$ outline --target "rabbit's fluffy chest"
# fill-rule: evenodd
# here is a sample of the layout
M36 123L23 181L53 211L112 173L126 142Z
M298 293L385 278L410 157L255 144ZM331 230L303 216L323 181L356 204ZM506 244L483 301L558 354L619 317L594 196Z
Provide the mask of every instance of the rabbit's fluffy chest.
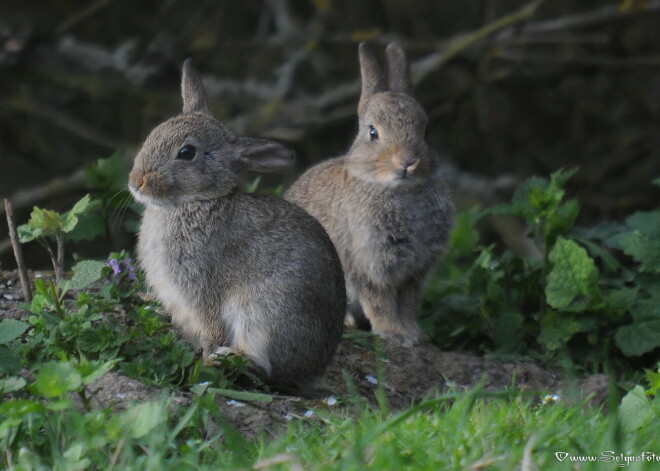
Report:
M393 279L400 281L424 272L433 264L445 245L448 229L446 209L439 201L432 189L426 187L417 192L409 192L387 197L380 196L370 197L369 193L356 189L363 194L365 212L351 214L353 239L351 258L355 261L356 269L363 272L374 281L384 283Z
M143 224L138 243L138 255L146 276L146 280L166 309L172 316L172 322L180 328L185 336L195 343L200 343L205 330L200 318L196 315L190 293L181 282L181 271L184 267L175 265L176 253L172 253L172 245L169 240L170 232L164 224L163 215L158 212L147 209L143 217Z

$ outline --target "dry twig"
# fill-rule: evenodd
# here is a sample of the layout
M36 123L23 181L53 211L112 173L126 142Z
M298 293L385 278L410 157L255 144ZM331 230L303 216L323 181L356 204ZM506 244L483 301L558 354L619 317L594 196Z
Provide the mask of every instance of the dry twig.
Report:
M23 257L22 248L18 236L14 220L11 202L5 198L4 203L11 242L14 252L24 298L27 303L31 303L31 291L26 268Z

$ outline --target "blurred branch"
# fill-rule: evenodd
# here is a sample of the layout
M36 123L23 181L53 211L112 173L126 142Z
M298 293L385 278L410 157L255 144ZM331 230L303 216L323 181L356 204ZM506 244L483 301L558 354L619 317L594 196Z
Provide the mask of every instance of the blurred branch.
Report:
M97 0L96 2L92 3L85 8L63 21L57 29L58 34L64 33L89 17L93 15L111 3L113 0Z
M479 29L472 32L454 37L445 42L446 46L440 51L431 54L426 57L411 64L411 71L414 82L419 82L432 72L443 65L466 49L488 37L494 32L529 19L535 14L537 10L544 0L536 0L527 4L515 12L504 16L490 23Z
M38 105L25 101L10 100L3 103L4 106L31 115L41 118L81 138L98 145L112 149L115 149L121 145L121 141L94 129L86 123L75 118L56 109L49 108L43 103Z
M597 56L592 55L586 56L553 56L533 54L535 55L529 55L507 51L502 51L497 53L496 58L519 62L532 62L546 64L555 64L557 63L569 65L584 66L591 66L607 68L646 67L660 67L660 56L636 57L621 59L608 56Z
M30 189L17 191L10 199L14 209L22 209L27 207L31 207L42 201L47 200L74 192L84 187L85 180L84 175L84 169L80 169L70 175L65 177L55 178L44 184ZM0 207L0 213L4 213L4 208Z
M550 20L529 23L518 30L511 29L500 32L497 36L498 41L504 40L512 36L523 36L551 32L573 28L592 26L596 24L629 17L641 13L660 10L660 0L652 0L643 2L644 7L636 9L622 10L619 5L610 5L583 13L558 18Z

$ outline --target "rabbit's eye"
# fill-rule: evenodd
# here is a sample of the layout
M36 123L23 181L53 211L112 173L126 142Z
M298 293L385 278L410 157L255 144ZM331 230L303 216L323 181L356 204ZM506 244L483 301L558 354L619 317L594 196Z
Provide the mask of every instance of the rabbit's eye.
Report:
M377 140L379 136L378 137L378 132L374 127L370 125L369 128L369 133L371 141Z
M178 159L185 160L191 160L195 157L196 153L196 150L194 146L188 145L184 145L179 151L176 158Z

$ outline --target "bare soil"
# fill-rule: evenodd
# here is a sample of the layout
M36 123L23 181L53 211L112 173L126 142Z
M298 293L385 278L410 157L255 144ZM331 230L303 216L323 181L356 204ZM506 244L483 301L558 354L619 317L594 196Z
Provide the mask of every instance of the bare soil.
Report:
M245 402L219 396L218 401L226 418L244 437L251 439L263 432L274 434L284 429L290 420L300 418L311 421L320 420L315 413L320 410L343 410L351 394L357 394L365 403L376 404L376 391L380 388L384 393L390 408L396 410L403 409L439 392L467 390L479 385L487 390L522 389L537 393L540 402L547 395L559 395L562 401L576 401L588 397L593 404L602 405L607 397L608 383L605 375L594 375L578 380L569 380L533 361L488 358L465 352L445 352L430 344L407 348L376 342L372 336L352 331L341 343L327 371L324 384L317 392L315 399L274 394L272 402ZM164 396L167 392L112 371L87 386L94 407L123 409L130 403ZM22 318L26 312L19 307L23 300L18 279L14 272L2 272L0 276L0 318ZM176 392L172 401L173 407L190 405L191 395L186 392Z

